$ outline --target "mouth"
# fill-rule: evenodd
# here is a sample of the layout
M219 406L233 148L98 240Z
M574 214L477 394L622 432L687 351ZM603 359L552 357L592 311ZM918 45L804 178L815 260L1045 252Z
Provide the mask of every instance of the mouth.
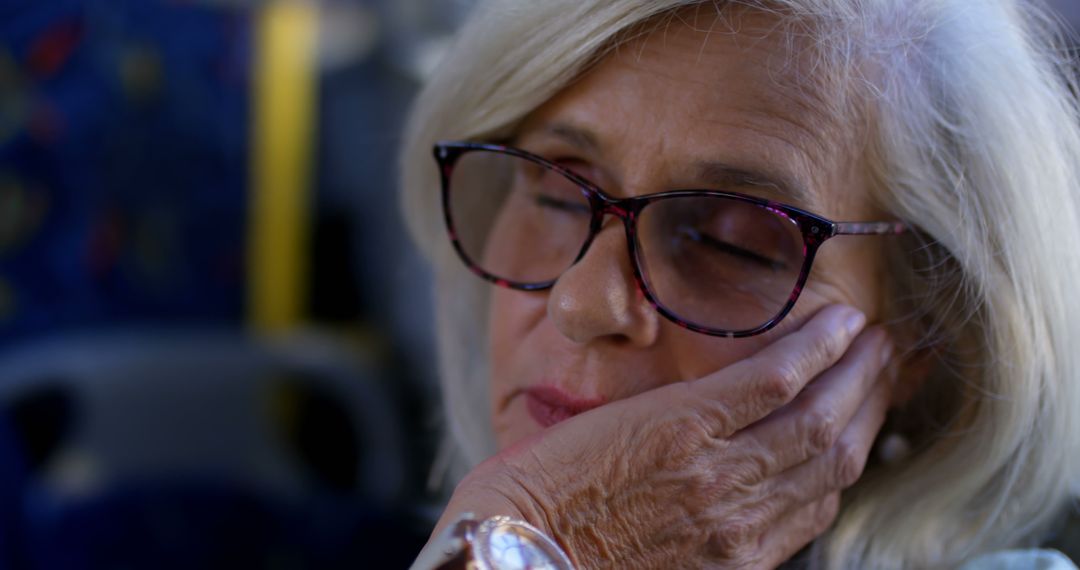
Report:
M540 386L527 389L524 391L528 413L540 426L546 428L584 412L603 405L606 401L600 398L585 399L575 396L559 388L548 386Z

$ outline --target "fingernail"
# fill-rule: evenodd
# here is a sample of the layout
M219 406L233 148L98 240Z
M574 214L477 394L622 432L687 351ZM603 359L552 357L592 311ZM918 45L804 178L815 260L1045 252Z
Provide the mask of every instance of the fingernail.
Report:
M845 327L850 336L855 336L861 329L865 322L865 316L860 311L855 310L845 319Z

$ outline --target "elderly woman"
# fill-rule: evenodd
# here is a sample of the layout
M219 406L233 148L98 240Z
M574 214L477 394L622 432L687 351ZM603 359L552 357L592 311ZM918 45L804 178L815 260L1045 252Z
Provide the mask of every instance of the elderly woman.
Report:
M772 568L784 564L829 568L1072 568L1060 554L1036 550L1060 520L1078 471L1080 302L1073 298L1080 278L1080 132L1070 70L1058 57L1049 20L1020 0L754 0L699 2L672 0L496 0L480 5L417 102L403 155L405 202L413 233L436 263L442 379L453 449L467 469L416 567L636 567Z

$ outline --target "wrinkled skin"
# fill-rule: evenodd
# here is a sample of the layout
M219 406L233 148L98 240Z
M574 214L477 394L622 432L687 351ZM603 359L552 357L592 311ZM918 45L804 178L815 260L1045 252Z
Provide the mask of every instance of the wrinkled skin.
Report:
M579 567L775 568L827 529L839 509L839 492L858 481L891 401L897 366L891 362L892 340L876 322L883 305L881 237L838 237L825 244L794 312L769 333L736 341L686 331L660 317L635 287L620 222L610 219L585 256L548 291L533 293L494 288L491 301L492 411L500 453L475 468L458 486L435 534L462 512L510 515L528 520L559 541ZM675 188L715 188L697 165L715 160L794 181L806 190L803 196L772 196L768 188L733 188L799 206L838 221L887 219L868 200L856 145L836 142L857 137L853 129L832 125L816 111L814 88L792 89L798 81L783 64L793 59L768 16L748 13L718 21L711 10L689 10L624 46L528 117L514 144L550 158L568 159L612 195L642 195ZM528 411L529 388L548 387L599 406L547 427Z

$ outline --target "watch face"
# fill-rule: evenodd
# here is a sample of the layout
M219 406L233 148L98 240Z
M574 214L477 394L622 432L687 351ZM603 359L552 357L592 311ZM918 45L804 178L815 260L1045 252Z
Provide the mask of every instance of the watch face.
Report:
M523 522L503 517L494 517L484 521L477 530L473 546L478 566L483 570L567 570L572 568L568 559L553 541L534 527Z

